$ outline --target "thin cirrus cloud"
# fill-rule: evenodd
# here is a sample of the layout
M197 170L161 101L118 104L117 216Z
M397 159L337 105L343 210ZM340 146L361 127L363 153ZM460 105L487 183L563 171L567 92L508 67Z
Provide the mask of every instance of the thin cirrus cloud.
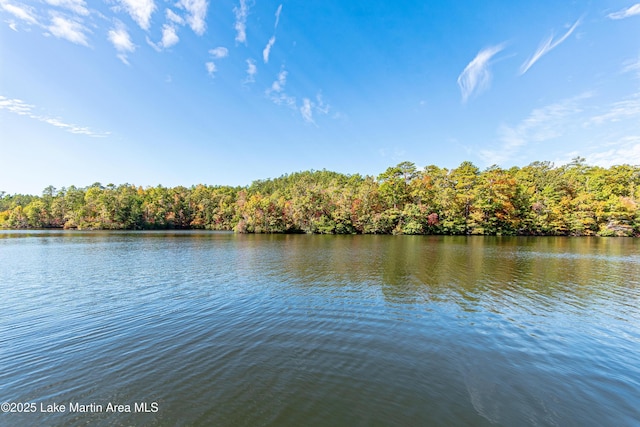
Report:
M185 22L183 18L174 12L170 9L166 8L166 16L167 20L173 23L180 25L184 25Z
M186 21L194 32L199 35L205 34L206 26L205 19L209 3L207 0L182 0L176 4L177 6L187 11Z
M210 61L205 63L205 67L209 76L214 77L214 75L217 70L217 68L214 62Z
M73 43L85 46L89 46L86 34L84 33L89 30L80 22L54 13L51 18L51 23L46 29L54 36L58 38L65 39Z
M255 76L257 73L257 67L254 60L250 58L246 60L247 65L246 76L246 77L243 83L254 83L255 81Z
M5 1L0 1L0 7L7 12L16 17L30 24L39 24L35 16L34 17L33 9L29 7L25 6L22 7Z
M530 144L542 143L561 137L572 129L580 126L580 113L584 112L583 102L593 96L589 91L577 96L535 109L524 119L514 126L504 124L499 127L498 132L500 145L494 149L484 149L479 152L480 157L488 164L502 164L513 159L523 149Z
M235 39L236 42L241 43L246 43L246 21L248 14L248 6L246 0L240 0L240 4L239 7L234 7L234 12L236 19L234 27L237 33Z
M465 68L458 78L457 81L461 91L463 103L467 101L471 95L480 93L489 86L491 79L491 75L489 67L491 59L498 53L504 49L505 43L482 49L470 63Z
M110 29L108 33L108 40L111 42L118 53L118 58L125 64L129 65L127 54L135 51L135 46L132 42L130 38L129 34L125 26L121 22L117 21L114 28Z
M640 15L640 2L629 7L616 12L611 13L606 16L610 19L617 20L626 18L637 15Z
M62 8L67 9L79 15L85 16L89 15L89 11L86 6L86 2L83 0L45 0L49 5L56 6Z
M150 28L151 16L155 10L156 6L153 0L119 0L120 3L133 19L142 29L147 30Z
M263 59L265 64L267 64L268 63L271 49L275 43L276 39L273 35L269 40L263 51Z
M82 127L77 125L65 123L60 119L34 113L34 106L19 99L11 99L0 95L0 109L4 109L15 114L28 117L59 128L71 133L84 135L92 137L105 137L109 135L109 133L102 133L93 131L87 127Z
M283 5L281 4L280 4L277 9L275 13L275 20L274 29L276 29L277 28L279 23L280 15L281 14Z
M313 117L312 103L311 103L310 99L306 98L303 99L303 104L300 108L300 112L304 121L308 123L315 124Z
M269 40L263 51L263 59L265 64L268 63L271 50L276 40L275 33ZM280 4L275 12L275 16L274 33L277 28L282 10L282 4Z
M535 53L524 63L522 65L520 69L520 75L525 74L540 58L559 45L565 41L574 31L580 23L582 19L578 19L560 39L553 41L553 36L549 37L541 43Z
M315 122L313 117L314 113L324 115L329 114L330 106L325 103L322 98L321 94L316 95L316 102L311 101L309 98L303 98L303 103L299 110L304 121L317 126Z
M591 164L607 168L615 165L632 164L640 164L640 135L631 135L617 139L605 145L612 148L610 148L604 151L593 152L587 155L587 161Z
M273 102L278 105L285 105L291 108L295 109L296 105L296 101L295 97L290 96L284 92L287 81L288 72L283 69L278 73L277 79L272 83L271 87L266 90L265 93L269 98Z

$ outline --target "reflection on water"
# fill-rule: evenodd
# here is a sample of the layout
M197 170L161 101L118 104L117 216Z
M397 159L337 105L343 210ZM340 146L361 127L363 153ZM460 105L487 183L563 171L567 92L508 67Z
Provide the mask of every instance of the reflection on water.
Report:
M114 232L0 231L0 285L2 292L0 324L0 400L9 402L127 404L157 402L157 413L0 413L0 425L272 425L283 426L456 425L631 426L640 424L640 245L635 239L378 236L239 235L203 232Z

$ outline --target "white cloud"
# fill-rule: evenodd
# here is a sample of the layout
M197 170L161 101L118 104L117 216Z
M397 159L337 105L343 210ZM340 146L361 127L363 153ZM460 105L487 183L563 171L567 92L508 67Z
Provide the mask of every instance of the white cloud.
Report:
M640 135L633 135L624 137L606 145L614 147L605 151L595 152L589 154L585 156L588 163L596 166L609 167L616 165L628 164L635 165L640 165Z
M85 16L89 14L89 12L86 6L86 2L83 0L46 0L47 3L51 5L67 9L77 14Z
M0 109L5 109L13 113L20 115L30 115L34 106L26 103L19 99L9 99L3 96L0 96Z
M640 78L640 58L636 59L632 60L626 61L623 65L622 73L626 73L635 72L637 77Z
M7 1L2 0L0 3L0 7L4 10L18 18L30 24L38 24L38 22L34 15L33 8L23 5L19 6L12 4Z
M320 93L316 97L316 102L311 101L309 98L303 98L303 103L299 110L301 114L304 121L316 125L314 118L313 119L314 114L327 115L330 109L329 105L325 104Z
M296 108L296 101L294 97L287 95L284 91L286 85L287 79L287 71L283 69L278 75L276 80L272 83L271 87L266 90L265 93L275 104L280 105L284 105L288 106L292 108Z
M217 69L214 62L206 62L205 65L206 68L209 75L209 76L214 77L214 75L217 70Z
M235 38L236 42L241 43L246 43L246 21L248 14L248 6L246 0L240 0L240 7L234 7L234 12L236 19L234 26L237 33Z
M489 86L491 78L491 74L489 70L490 61L494 55L502 51L505 43L489 47L481 50L476 56L465 68L459 76L457 80L459 86L461 90L463 103L474 93L479 93L484 90Z
M184 25L185 21L182 17L178 15L170 9L166 9L166 17L169 21L179 25Z
M85 33L88 29L78 21L64 17L60 15L53 15L51 19L51 24L47 28L52 35L58 38L65 39L73 43L87 46L89 45Z
M316 97L316 103L315 107L317 112L321 114L325 115L329 113L330 107L328 104L324 103L322 96L319 92Z
M160 44L163 48L168 48L173 46L179 42L179 38L177 34L176 29L173 25L168 24L164 24L162 31L162 38Z
M215 59L220 59L224 58L228 56L228 49L224 47L217 47L208 51L211 56ZM213 78L216 71L217 71L217 67L213 61L205 62L205 66L209 75Z
M265 64L268 63L269 59L270 52L276 40L275 36L272 36L268 42L266 46L263 51L263 59Z
M142 29L147 30L149 29L151 16L156 8L154 0L119 0L119 1L132 18Z
M640 93L636 93L626 99L612 103L607 107L607 111L601 114L592 117L587 121L586 125L601 125L606 123L619 122L626 119L640 120Z
M224 47L216 47L216 48L209 50L208 53L215 59L219 59L224 58L228 56L228 49Z
M10 99L0 95L0 109L5 109L13 113L31 118L65 130L65 131L76 134L81 134L93 137L105 137L109 135L109 133L101 133L95 132L88 128L66 123L60 119L36 114L33 112L34 106L26 103L19 99Z
M115 27L108 31L108 40L111 42L118 53L118 58L124 63L128 65L127 53L131 53L135 51L135 46L132 42L130 38L129 34L126 28L122 23L117 21Z
M312 103L309 98L304 98L303 100L303 104L300 108L300 112L305 122L315 124L314 119L313 121Z
M626 18L637 15L640 15L640 2L625 9L623 9L617 12L611 13L606 16L610 19L617 20Z
M486 149L479 152L480 157L488 164L501 164L511 159L522 148L531 143L538 143L555 139L563 135L568 131L570 121L572 126L576 125L575 120L576 116L583 111L581 104L583 100L591 97L591 93L585 93L578 96L571 98L533 110L528 117L515 126L501 125L498 130L500 146L494 149Z
M215 59L220 59L224 58L228 56L228 49L224 47L217 47L208 51L211 56ZM205 62L205 66L209 75L213 78L216 71L217 71L217 67L213 61Z
M255 82L255 76L257 73L257 68L255 64L255 60L251 59L247 59L246 61L247 65L247 71L246 69L247 76L244 82L245 83L251 83Z
M55 118L43 117L38 119L53 126L61 128L71 133L78 134L82 134L90 136L107 136L105 135L100 135L96 134L86 127L81 127L76 125L64 123L59 119Z
M556 47L567 39L573 32L580 23L581 19L578 19L561 38L554 42L553 40L553 36L549 37L541 43L535 53L524 63L522 65L520 69L520 75L522 75L528 71L540 58Z
M162 31L162 36L161 40L156 44L147 37L146 38L147 43L151 46L157 51L160 52L164 49L169 48L177 44L180 40L175 25L171 23L166 23L168 24L163 24Z
M188 13L186 20L189 25L196 34L203 35L206 29L206 24L205 20L209 2L206 0L180 0L177 4L178 7L185 9Z
M271 87L271 91L276 92L281 92L283 91L286 84L287 74L288 74L286 70L281 70L281 71L278 75L276 81L273 82Z
M275 22L274 29L278 27L280 17L280 13L281 15L283 5L281 4L280 4L277 9L275 15Z

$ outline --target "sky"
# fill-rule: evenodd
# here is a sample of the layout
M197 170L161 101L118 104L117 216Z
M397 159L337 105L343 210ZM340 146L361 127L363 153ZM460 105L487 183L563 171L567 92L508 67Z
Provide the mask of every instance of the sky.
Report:
M240 0L0 0L0 192L40 195L45 187L87 186L94 183L148 186L241 185L302 170L325 170L374 176L403 161L453 168L468 160L480 168L524 166L534 161L550 161L559 166L580 155L591 165L640 164L640 2L616 0L580 1L427 1L325 0L321 2Z

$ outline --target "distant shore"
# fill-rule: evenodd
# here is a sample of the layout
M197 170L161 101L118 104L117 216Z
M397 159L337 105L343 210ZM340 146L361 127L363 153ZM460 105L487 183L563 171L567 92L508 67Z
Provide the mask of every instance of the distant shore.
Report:
M576 158L572 163L558 167L548 162L535 162L525 167L505 169L494 166L481 171L468 161L451 170L432 165L419 171L413 163L403 162L386 170L377 177L343 174L324 170L298 172L271 179L256 181L244 187L198 185L190 187L139 187L129 184L103 186L100 182L87 187L46 188L41 196L0 194L0 227L7 229L147 230L194 229L223 230L244 233L382 234L451 235L594 236L640 236L640 166L621 165L607 168L585 165L583 158Z

